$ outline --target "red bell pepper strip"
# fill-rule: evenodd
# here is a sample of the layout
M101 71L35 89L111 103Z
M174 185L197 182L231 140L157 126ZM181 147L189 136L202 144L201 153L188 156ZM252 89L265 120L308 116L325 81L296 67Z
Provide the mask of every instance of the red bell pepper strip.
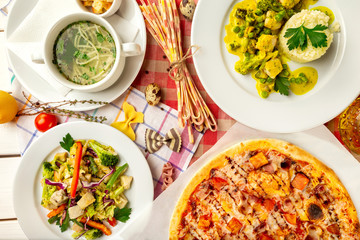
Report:
M76 142L76 148L75 161L74 165L73 178L71 184L70 195L72 199L74 199L76 195L76 191L79 179L80 164L82 157L82 145L80 142Z
M115 227L117 225L117 221L114 217L110 217L107 219L109 224L113 227Z

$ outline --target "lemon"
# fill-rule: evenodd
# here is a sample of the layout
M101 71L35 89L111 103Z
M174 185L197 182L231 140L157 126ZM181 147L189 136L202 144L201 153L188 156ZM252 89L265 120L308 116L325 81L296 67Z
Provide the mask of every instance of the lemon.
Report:
M0 124L6 123L9 122L15 118L18 109L16 101L11 95L4 91L0 90Z

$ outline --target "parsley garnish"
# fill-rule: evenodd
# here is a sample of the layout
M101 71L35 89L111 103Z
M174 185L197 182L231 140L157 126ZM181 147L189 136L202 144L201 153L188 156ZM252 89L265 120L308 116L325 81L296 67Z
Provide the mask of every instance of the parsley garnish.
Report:
M274 90L279 92L280 94L288 96L289 94L289 89L290 83L286 77L277 77L275 80Z
M70 219L69 214L67 209L66 214L66 216L62 223L60 227L61 232L63 232L67 230L69 228L70 224Z
M86 53L84 53L81 58L87 60L89 60L90 59Z
M105 39L104 37L101 33L97 32L96 32L97 38L97 39L101 44Z
M71 135L68 133L64 138L63 136L63 140L64 141L60 142L61 147L68 151L69 152L70 152L70 148L73 146L74 142L74 141Z
M298 48L299 46L303 52L307 47L308 43L307 37L308 38L309 37L311 43L315 48L322 47L327 47L327 37L325 33L320 31L326 30L328 27L319 24L315 26L315 27L311 29L306 27L302 24L300 27L296 28L291 28L287 29L284 36L285 38L289 38L287 42L287 43L289 50L292 50Z
M74 52L73 56L76 58L80 56L81 54L82 53L78 50Z
M113 38L109 35L107 35L107 41L110 43L114 42Z
M59 216L55 216L49 219L48 222L51 224L55 222L56 222L56 225L58 225L61 231L62 232L66 231L69 228L70 224L70 219L69 214L67 209L66 212L66 216L61 225L60 221L61 223L61 218L63 217Z
M94 74L96 74L95 67L93 67L89 66L89 68L90 72L94 72Z
M116 220L117 218L117 220L125 223L130 217L129 217L131 213L132 208L127 208L127 207L120 209L117 207L114 211L114 216Z
M85 72L81 77L85 79L86 80L90 79L89 78L89 77Z

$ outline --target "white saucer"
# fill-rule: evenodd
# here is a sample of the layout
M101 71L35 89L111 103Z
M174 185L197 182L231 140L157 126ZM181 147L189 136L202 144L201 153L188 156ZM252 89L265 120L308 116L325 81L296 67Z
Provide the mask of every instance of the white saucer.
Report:
M128 58L127 57L124 70L118 81L108 89L95 93L87 93L75 91L71 91L66 97L63 96L51 86L30 67L16 55L12 52L7 50L8 57L11 67L20 83L28 92L41 101L46 102L50 102L66 100L89 100L111 102L114 100L127 90L136 77L141 67L145 56L146 46L146 29L142 14L135 0L122 1L118 14L139 28L139 31L134 41L140 45L142 50L141 54L137 56ZM6 27L6 38L7 40L23 20L31 11L38 1L39 0L28 0L24 1L16 0L13 5L12 10L9 15ZM78 104L78 105L66 107L67 109L77 111L85 111L94 109L99 107L102 105L86 104Z

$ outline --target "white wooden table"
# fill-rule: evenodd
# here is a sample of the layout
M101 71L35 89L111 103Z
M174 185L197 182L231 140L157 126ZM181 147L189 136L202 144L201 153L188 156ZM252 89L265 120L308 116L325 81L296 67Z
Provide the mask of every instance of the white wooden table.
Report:
M0 124L0 239L27 239L20 227L16 218L13 206L12 190L15 174L21 160L18 147L18 141L16 133L16 126L14 122L11 122L6 124ZM11 92L10 78L8 71L8 65L6 60L5 45L5 35L3 31L5 22L4 20L4 16L0 16L0 90Z
M16 172L21 160L18 144L16 124L13 122L4 124L0 124L0 239L27 239L20 226L16 218L13 206L13 199L12 194L13 184ZM11 92L12 90L10 83L10 77L8 71L8 67L5 50L5 35L3 31L4 29L6 17L4 17L0 12L0 90ZM360 162L360 156L353 154L357 158Z

